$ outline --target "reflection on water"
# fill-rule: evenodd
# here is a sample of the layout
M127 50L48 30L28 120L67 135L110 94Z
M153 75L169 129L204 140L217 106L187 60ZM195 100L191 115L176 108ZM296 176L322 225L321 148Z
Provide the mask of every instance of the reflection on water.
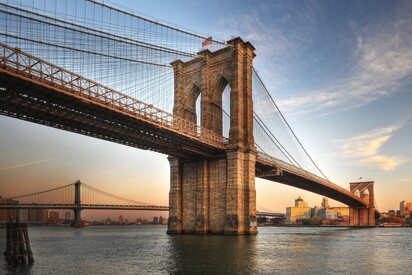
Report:
M196 273L221 273L232 274L241 271L246 273L250 273L256 270L256 260L254 252L256 251L256 236L227 236L211 235L207 236L195 235L174 235L169 238L170 251L169 256L169 266L168 270L172 273L187 273L191 274Z
M387 228L365 229L331 228L301 228L269 227L259 228L259 234L255 236L183 235L166 235L166 228L161 226L120 227L90 227L81 229L49 227L29 229L36 264L31 267L12 268L7 266L3 257L0 257L0 274L142 274L153 273L168 274L184 273L188 274L201 273L205 274L262 273L336 273L411 274L412 253L412 228ZM0 252L5 250L5 230L0 228Z

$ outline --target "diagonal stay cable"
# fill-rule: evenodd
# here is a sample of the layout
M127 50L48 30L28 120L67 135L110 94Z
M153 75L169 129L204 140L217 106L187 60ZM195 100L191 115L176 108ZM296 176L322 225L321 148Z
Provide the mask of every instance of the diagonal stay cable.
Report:
M259 116L254 112L254 116L255 120L263 130L270 139L282 153L290 162L291 164L295 163L298 167L302 169L301 165L296 161L284 147L279 141L268 128ZM293 161L292 161L288 158L290 157ZM263 127L262 125L263 123ZM280 148L279 146L280 144Z
M27 19L41 23L65 29L70 30L81 33L92 35L98 37L106 38L106 39L133 45L140 47L143 47L148 49L160 51L168 53L190 57L194 57L195 54L172 49L158 45L156 45L134 39L129 38L99 30L80 25L70 22L31 11L6 4L0 3L2 5L6 7L15 9L23 12L42 17L64 24L73 26L74 28L70 28L66 26L53 23L36 19L32 17L23 16L23 15L5 11L0 10L2 12L10 15ZM88 31L83 31L75 28L82 28L81 29L87 30ZM95 33L89 33L93 31ZM101 35L95 34L100 33Z
M272 103L279 112L279 113L289 129L301 147L305 153L317 169L324 177L325 179L329 181L329 180L326 176L317 165L311 157L303 146L299 139L297 137L295 133L292 129L289 124L285 118L283 114L278 107L270 93L268 91L265 85L258 74L256 70L253 67L253 70L261 83L263 85L264 89L270 98Z
M5 33L0 32L0 35L5 36L6 36L18 39L32 42L42 44L49 46L67 49L68 50L76 51L89 54L101 56L120 60L138 63L149 65L165 67L171 67L171 65L165 64L159 64L157 63L138 60L127 58L120 57L106 54L89 51L71 47L61 45L57 45L52 43L45 42L23 37L12 35Z

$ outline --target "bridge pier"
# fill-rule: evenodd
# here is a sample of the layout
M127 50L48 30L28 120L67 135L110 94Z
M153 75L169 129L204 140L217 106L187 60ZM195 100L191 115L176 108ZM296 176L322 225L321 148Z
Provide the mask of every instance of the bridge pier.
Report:
M75 208L74 211L74 216L73 225L81 224L81 209L79 209Z
M374 181L368 182L354 182L350 183L350 190L351 192L359 195L361 199L367 203L367 207L349 207L349 225L353 227L372 227L376 226L375 215L376 210L374 204Z
M80 185L81 187L81 183L78 179L78 181L76 181L74 185L75 187L75 200L74 205L75 203L74 214L74 219L72 225L72 226L76 227L80 227L84 225L83 224L81 220L81 194L80 189L81 191Z
M256 209L256 194L254 177L256 156L255 151L244 152L228 151L226 156L212 159L206 159L190 161L183 161L176 158L169 157L171 173L171 183L169 195L169 215L168 234L188 233L203 234L209 233L218 234L257 234Z
M214 52L204 50L198 53L198 57L187 62L183 62L179 60L172 62L175 75L175 91L174 114L187 120L196 123L197 119L196 108L196 97L201 96L201 126L222 136L222 94L228 84L230 88L230 120L229 139L227 143L225 155L215 156L205 156L204 158L188 159L169 157L170 167L169 219L168 234L189 233L204 234L208 233L221 234L257 234L256 207L255 174L256 151L253 135L252 69L252 62L255 55L253 45L238 38L228 41L229 46Z

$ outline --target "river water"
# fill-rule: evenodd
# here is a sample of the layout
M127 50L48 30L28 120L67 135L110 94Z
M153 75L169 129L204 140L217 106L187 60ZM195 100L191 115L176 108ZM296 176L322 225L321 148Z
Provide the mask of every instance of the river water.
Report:
M259 234L255 236L237 236L167 235L165 226L119 226L105 227L72 228L62 227L30 227L29 232L35 259L34 265L30 267L11 268L6 265L4 258L0 257L0 274L175 274L310 274L340 273L365 274L412 274L412 228L385 228L363 229L309 227L259 227ZM5 248L5 229L0 229L0 243L1 253Z

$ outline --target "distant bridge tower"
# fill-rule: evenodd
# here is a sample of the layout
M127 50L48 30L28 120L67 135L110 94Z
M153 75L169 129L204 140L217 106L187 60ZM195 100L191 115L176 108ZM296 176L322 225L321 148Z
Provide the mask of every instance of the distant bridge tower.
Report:
M201 126L221 134L223 129L222 116L222 95L225 88L228 84L231 90L230 99L230 118L229 141L226 148L226 154L218 156L210 155L200 159L188 159L169 157L171 176L169 199L169 216L168 233L210 233L237 234L257 234L256 211L255 166L257 152L254 144L253 127L252 76L252 63L255 56L254 49L251 43L245 42L240 38L235 38L227 42L229 46L214 52L205 49L198 53L199 57L186 62L179 60L172 62L175 80L174 106L173 114L190 121L196 123L196 100L200 95L201 103Z
M374 201L374 184L373 180L368 182L354 182L350 183L350 190L351 192L359 195L360 197L367 205L366 207L350 207L350 212L349 214L350 218L349 222L350 226L355 226L359 227L366 226L364 227L372 226L376 226L375 215L376 211Z
M74 212L74 216L73 225L80 225L81 223L81 195L80 191L81 183L79 180L75 182L75 199L74 203L75 205Z

